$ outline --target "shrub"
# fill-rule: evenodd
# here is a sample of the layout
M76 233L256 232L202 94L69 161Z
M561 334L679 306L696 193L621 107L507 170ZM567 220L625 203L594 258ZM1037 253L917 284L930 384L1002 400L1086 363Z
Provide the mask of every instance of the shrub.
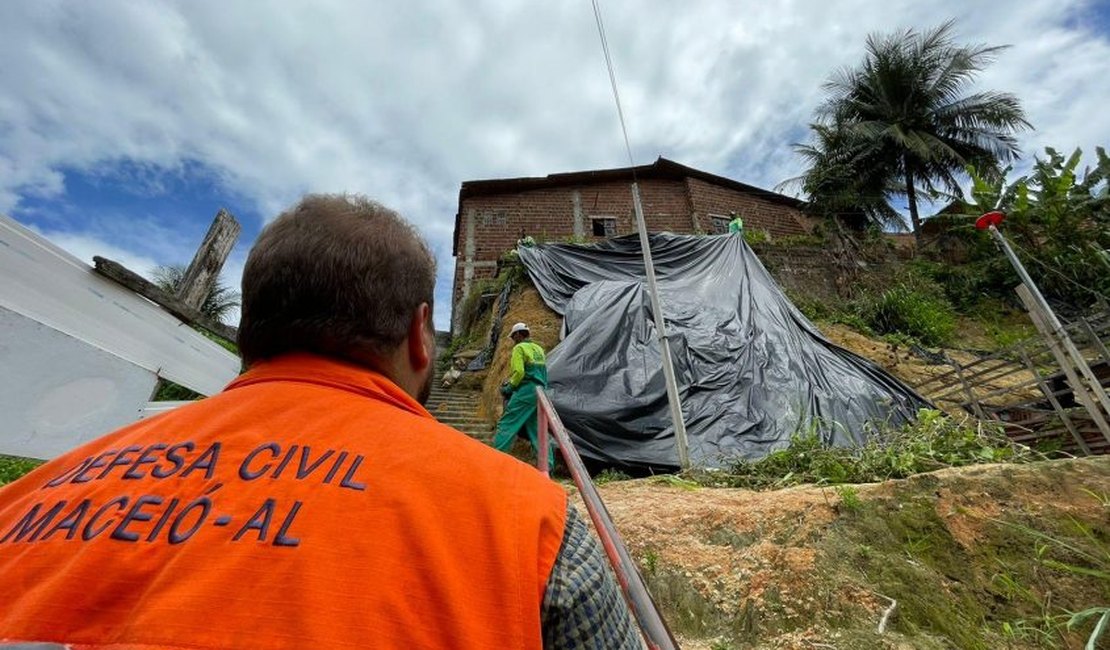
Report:
M805 483L822 484L865 483L901 478L938 469L988 462L1027 462L1044 458L1027 447L1012 443L1001 430L981 423L974 425L968 420L958 421L935 410L921 409L916 420L901 427L880 427L863 447L851 448L825 446L816 432L795 436L788 447L776 451L757 461L738 459L729 464L724 471L703 474L693 473L691 477L703 484L754 489L773 489Z
M926 345L939 346L950 341L955 332L956 324L955 312L946 299L935 291L905 283L899 283L863 304L862 319L874 330L883 334L900 334L914 337Z
M20 478L34 469L43 463L37 460L11 456L0 455L0 485L4 485Z
M769 243L771 240L770 234L766 230L760 229L743 229L743 236L746 243L750 246L754 246Z

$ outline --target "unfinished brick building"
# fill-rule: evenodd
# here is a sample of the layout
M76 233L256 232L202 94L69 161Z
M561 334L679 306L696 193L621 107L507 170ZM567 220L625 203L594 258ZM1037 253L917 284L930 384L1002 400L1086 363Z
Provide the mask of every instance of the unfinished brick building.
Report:
M525 234L540 242L563 241L594 241L636 232L630 187L634 172L639 184L648 231L715 234L727 232L730 211L740 212L747 228L767 231L772 238L809 233L813 225L801 211L802 201L692 168L660 157L653 165L557 174L539 177L469 181L462 183L455 222L453 254L456 259L452 305L453 318L458 316L457 306L478 280L495 276L499 258Z

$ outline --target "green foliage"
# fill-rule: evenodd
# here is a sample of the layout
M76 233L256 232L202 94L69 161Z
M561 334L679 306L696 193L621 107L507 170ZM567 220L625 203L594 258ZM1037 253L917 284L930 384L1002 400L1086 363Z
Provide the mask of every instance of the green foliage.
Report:
M479 280L472 285L470 291L458 305L460 330L463 337L476 336L475 328L481 320L484 310L480 309L483 296L493 293L498 293L502 286L496 277Z
M165 379L160 379L156 388L152 401L177 401L194 400L203 399L202 395L185 387Z
M217 280L210 288L199 310L202 314L215 321L220 322L234 309L240 306L240 294ZM156 268L153 273L154 283L165 292L174 295L184 278L187 268L182 265L164 265Z
M935 195L940 189L958 194L965 165L972 162L987 167L1013 158L1018 150L1013 133L1029 127L1017 98L1004 92L968 92L975 77L991 62L1002 48L985 46L959 46L952 40L953 22L938 27L920 32L912 30L868 37L865 58L858 66L838 71L824 86L828 96L817 112L818 123L812 126L815 143L796 148L809 164L801 183L815 204L831 214L847 214L881 224L895 214L887 199L897 195L907 196L914 232L920 228L915 194Z
M762 229L750 228L746 228L743 232L743 236L746 243L750 246L755 246L768 243L772 240L768 231Z
M817 218L831 222L839 230L842 222L858 228L872 226L904 231L905 225L900 214L889 203L888 196L898 191L888 179L883 166L875 157L875 153L864 142L836 124L818 123L810 124L812 144L794 144L795 152L805 160L806 172L779 185L779 190L799 189L810 197L805 209Z
M1110 607L1095 607L1074 614L1068 621L1067 626L1068 630L1078 629L1088 620L1097 617L1085 647L1088 650L1097 650L1097 643L1105 636L1110 637Z
M863 506L862 501L859 496L858 490L850 485L837 485L835 490L840 498L838 509L848 512L857 512L861 510Z
M1110 594L1110 542L1103 531L1094 529L1071 517L1068 539L1023 525L1007 521L995 520L995 522L1024 534L1033 542L1033 556L1038 564L1045 569L1086 579L1094 578L1105 586L1105 593ZM1031 590L1022 585L1003 581L1008 590L1004 594L1011 599L1019 599L1036 604L1044 611L1040 620L1034 622L1020 621L1010 627L1033 636L1039 634L1048 639L1061 628L1071 631L1090 630L1085 648L1094 649L1103 637L1110 638L1110 604L1105 603L1077 612L1054 614L1049 603L1043 601ZM1110 515L1110 507L1104 497L1087 491L1093 495Z
M1000 429L953 419L938 411L925 409L919 412L917 421L898 428L882 427L870 435L868 443L856 448L828 447L816 433L796 435L788 447L776 451L757 461L739 459L731 463L726 471L703 474L695 473L690 477L704 484L759 489L774 489L799 484L832 484L877 482L945 468L981 463L1004 462L1027 462L1043 458L1026 447L1012 443Z
M956 320L953 308L939 292L923 286L899 283L863 304L861 317L873 330L885 334L895 334L911 337L926 345L936 346L943 345L950 341L955 332Z
M507 284L512 283L514 289L529 281L523 265L519 263L509 263L502 266L498 275L493 278L487 278L476 281L465 298L458 306L461 332L465 336L474 335L473 329L481 320L486 311L482 306L482 295L499 294Z
M947 300L954 308L962 313L967 313L976 309L982 302L984 298L993 294L990 288L991 278L974 266L938 262L919 258L907 264L907 272L931 283L940 289Z
M688 490L695 490L702 486L698 482L689 480L673 474L662 474L653 476L647 480L651 483Z
M1003 211L1008 216L1001 228L1048 299L1079 307L1089 305L1099 297L1110 297L1110 203L1110 158L1101 147L1096 150L1097 166L1080 174L1078 168L1082 152L1078 148L1067 158L1052 148L1046 148L1044 158L1038 158L1030 174L1007 183L1003 174L982 174L973 165L967 168L973 182L970 201L959 201L960 212L949 216L945 228L968 242L970 263L968 269L980 279L980 291L985 294L1009 298L1011 288L1019 282L1016 274L985 232L976 232L972 224L980 214L993 210Z
M602 485L613 482L620 481L630 480L632 477L618 470L610 469L605 469L592 478L593 483L596 485Z
M4 485L18 479L38 467L43 462L38 460L12 456L0 455L0 485Z

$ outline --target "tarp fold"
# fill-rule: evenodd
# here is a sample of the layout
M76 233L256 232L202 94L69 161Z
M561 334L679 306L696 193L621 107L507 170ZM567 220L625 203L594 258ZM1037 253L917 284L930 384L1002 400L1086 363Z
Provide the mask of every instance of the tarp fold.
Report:
M682 403L693 463L715 468L736 457L756 459L787 445L794 434L816 432L827 445L860 445L882 422L899 425L913 419L918 409L930 405L919 395L871 362L827 341L787 298L740 235L684 236L662 233L649 236ZM617 467L667 469L677 465L673 427L670 420L660 354L638 237L633 235L589 245L552 244L518 249L522 262L547 305L564 317L562 342L548 357L549 395L583 457Z

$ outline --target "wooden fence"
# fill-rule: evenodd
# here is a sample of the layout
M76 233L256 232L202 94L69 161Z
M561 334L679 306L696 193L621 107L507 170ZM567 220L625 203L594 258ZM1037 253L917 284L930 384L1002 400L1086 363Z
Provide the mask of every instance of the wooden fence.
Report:
M982 419L1002 422L1007 433L1013 440L1032 446L1052 444L1076 455L1110 454L1110 411L1107 390L1110 382L1110 311L1081 318L1065 325L1067 340L1058 332L1034 337L966 364L950 361L953 369L917 384L915 389L939 405L964 409ZM1083 364L1065 349L1070 340Z

